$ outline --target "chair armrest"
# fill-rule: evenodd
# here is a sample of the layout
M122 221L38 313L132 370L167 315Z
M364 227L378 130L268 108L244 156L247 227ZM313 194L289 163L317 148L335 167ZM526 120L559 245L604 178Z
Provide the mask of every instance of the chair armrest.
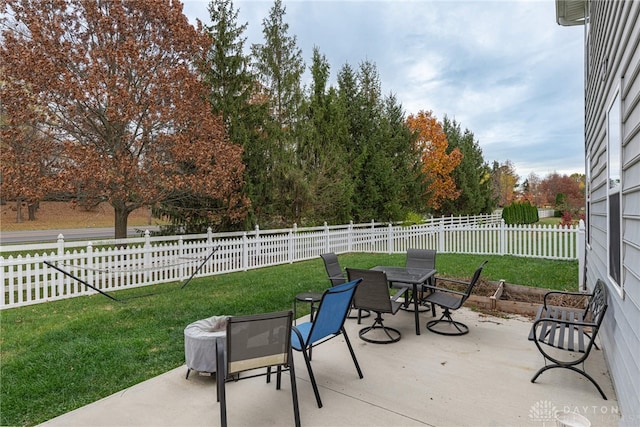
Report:
M410 288L408 287L404 287L400 289L390 298L392 299L390 300L395 301L405 294Z
M301 348L304 348L306 345L304 341L303 337L301 333L298 329L297 327L292 325L291 329L293 333L295 333L297 337ZM292 342L292 347L294 347Z
M423 289L428 289L433 291L444 292L460 295L466 295L466 293L464 292L439 287L431 285L423 285ZM467 282L457 281L457 283L464 284L468 284Z
M438 282L436 281L440 280L441 281L456 283L461 284L469 284L469 281L467 281L456 279L443 277L437 276L433 276L434 281Z
M578 296L583 296L590 297L594 295L580 292L555 291L554 291L550 291L544 294L543 306L547 309L547 298L549 295L553 295L555 294L559 295Z

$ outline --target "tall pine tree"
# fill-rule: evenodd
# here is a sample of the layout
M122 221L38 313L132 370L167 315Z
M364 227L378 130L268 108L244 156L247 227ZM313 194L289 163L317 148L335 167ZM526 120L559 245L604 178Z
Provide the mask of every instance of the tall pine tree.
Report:
M463 156L459 165L451 174L461 192L459 197L454 200L444 200L437 213L444 215L474 215L482 213L489 213L495 208L495 200L492 195L491 176L491 169L483 158L481 149L472 132L466 129L463 134L459 123L452 121L445 116L443 123L443 129L448 139L448 154L457 147L461 152Z
M283 21L286 11L281 0L276 0L269 12L269 16L263 20L264 44L252 44L253 67L268 103L271 120L265 123L264 129L267 139L265 150L266 167L266 181L264 203L263 207L269 209L260 217L271 225L282 225L290 223L300 217L300 206L307 190L305 179L295 162L298 139L299 112L303 95L300 81L305 68L301 51L297 46L295 37L288 34L289 25Z
M339 98L335 88L328 86L330 67L325 57L316 46L313 53L311 72L312 80L310 88L305 99L300 129L302 130L297 153L298 164L308 183L309 194L302 212L303 223L318 225L325 221L331 223L347 223L351 218L351 211L353 203L353 182L351 177L345 148L349 139L348 126L344 105Z
M243 227L251 227L258 221L256 211L260 212L260 207L265 206L265 195L269 180L265 172L271 169L265 162L268 158L263 127L268 118L266 103L251 67L251 58L244 53L246 38L244 34L248 24L238 22L238 11L231 0L211 0L208 9L212 25L203 27L212 41L211 47L206 53L202 66L204 79L210 89L208 98L213 112L222 116L230 139L243 147L243 161L246 167L244 176L246 185L245 193L251 202L251 210Z

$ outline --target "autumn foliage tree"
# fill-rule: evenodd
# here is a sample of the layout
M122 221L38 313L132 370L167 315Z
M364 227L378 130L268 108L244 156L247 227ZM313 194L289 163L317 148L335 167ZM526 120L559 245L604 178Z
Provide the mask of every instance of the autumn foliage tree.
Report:
M433 115L431 111L421 111L415 115L411 114L407 119L407 126L417 134L416 144L421 154L422 168L428 188L426 196L426 204L437 211L444 199L454 200L459 196L460 192L456 187L455 183L450 174L460 163L462 155L459 149L455 149L447 153L448 142L442 126Z
M515 171L515 167L510 160L507 160L501 164L496 161L493 162L493 166L491 176L494 195L498 201L498 206L506 206L512 203L516 197L515 190L518 185L519 177Z
M57 186L54 173L58 159L58 151L55 145L49 139L45 138L39 126L41 117L38 111L33 108L26 108L17 114L8 115L4 108L0 108L0 148L2 155L0 159L0 186L3 199L16 202L16 222L21 222L23 218L23 205L28 207L30 220L35 220L35 208L41 198ZM0 82L0 92L10 97L29 97L29 93L17 88L12 88Z
M239 192L242 185L242 149L228 141L221 119L213 115L206 101L206 91L192 63L206 50L209 39L191 25L183 14L180 2L173 0L132 1L128 0L0 0L0 23L2 41L0 56L3 72L0 98L10 124L3 129L3 142L8 135L24 153L38 152L33 148L46 141L56 148L43 154L48 158L57 150L60 157L59 167L48 171L71 192L79 189L94 192L112 205L115 211L115 238L126 237L128 215L135 209L184 194L203 194L219 200L219 210L212 214L212 220L241 217L246 211L246 204ZM38 185L25 179L17 183L16 193L28 194L29 186ZM2 161L2 177L14 174ZM30 137L37 130L38 138Z
M570 211L577 211L585 206L584 191L584 175L574 175L570 176L553 172L545 177L541 182L539 186L539 190L542 198L548 206L554 206L559 212ZM563 202L558 206L557 201Z

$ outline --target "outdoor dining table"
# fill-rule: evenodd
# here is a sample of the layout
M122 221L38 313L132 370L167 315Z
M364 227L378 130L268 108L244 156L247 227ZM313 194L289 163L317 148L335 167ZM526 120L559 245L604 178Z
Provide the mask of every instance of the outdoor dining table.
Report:
M420 335L419 310L419 305L417 300L418 290L418 286L424 283L438 272L434 269L422 269L392 266L377 266L372 268L372 270L383 271L386 275L389 282L409 284L412 285L412 296L413 300L416 335Z

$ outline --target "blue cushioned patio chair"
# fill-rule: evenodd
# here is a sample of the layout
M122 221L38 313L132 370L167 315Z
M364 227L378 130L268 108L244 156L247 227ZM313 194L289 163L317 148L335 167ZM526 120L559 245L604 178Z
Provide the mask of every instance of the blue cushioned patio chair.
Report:
M220 404L221 425L225 427L227 423L226 400L225 385L227 381L236 381L266 375L269 383L272 367L277 367L276 390L281 388L281 374L283 370L288 370L290 379L295 423L296 427L300 427L300 418L294 364L291 348L292 311L280 312L242 316L232 316L227 319L226 337L219 337L216 341L216 366L217 397ZM241 378L240 373L250 371L249 375ZM262 368L267 368L266 372L256 371Z
M357 279L350 282L331 287L324 292L315 316L313 322L307 322L292 327L291 340L292 348L302 352L307 368L318 406L322 408L322 403L313 371L311 365L311 349L337 336L342 335L347 345L360 379L364 378L344 326L347 315L351 306L354 293L361 279Z

